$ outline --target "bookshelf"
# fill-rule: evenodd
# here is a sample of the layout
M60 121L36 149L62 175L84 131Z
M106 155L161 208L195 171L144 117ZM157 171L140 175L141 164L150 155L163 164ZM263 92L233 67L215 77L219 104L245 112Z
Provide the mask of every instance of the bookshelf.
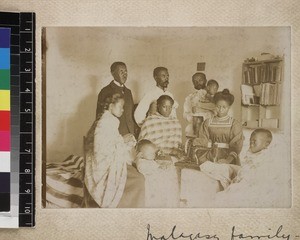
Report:
M283 58L276 57L276 58L260 61L249 61L249 59L245 60L242 66L242 83L241 87L242 97L242 123L244 127L251 128L281 129L281 96L283 77Z

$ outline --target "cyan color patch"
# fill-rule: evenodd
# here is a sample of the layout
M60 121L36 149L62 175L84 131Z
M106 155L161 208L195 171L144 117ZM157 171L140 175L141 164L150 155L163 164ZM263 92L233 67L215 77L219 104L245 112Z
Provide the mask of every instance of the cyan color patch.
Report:
M10 49L8 48L0 48L0 69L10 69Z

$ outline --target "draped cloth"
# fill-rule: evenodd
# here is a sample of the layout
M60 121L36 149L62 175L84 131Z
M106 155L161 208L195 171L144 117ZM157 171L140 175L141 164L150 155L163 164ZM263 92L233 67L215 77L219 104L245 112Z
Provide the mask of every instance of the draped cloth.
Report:
M157 113L148 117L147 117L141 128L141 131L139 136L139 140L146 139L150 140L152 142L165 153L169 154L173 148L178 148L182 143L182 131L181 126L178 119L168 118L163 116Z
M87 197L91 197L97 203L99 207L108 208L117 207L123 195L127 177L127 163L130 163L130 159L129 150L124 142L122 136L118 133L119 120L108 111L106 111L103 115L100 120L96 120L87 135L87 143L88 145L86 153L85 177L84 181L87 194Z
M173 95L171 92L162 90L160 87L155 86L154 88L148 90L147 92L140 101L134 113L134 117L136 122L139 126L141 126L145 120L147 116L147 112L149 111L149 108L152 103L157 101L158 98L163 95L167 95L171 97L174 101L173 108L172 106L171 118L177 118L176 113L176 109L178 108L178 104Z
M136 160L137 167L140 173L144 174L145 180L145 207L154 208L161 208L165 207L168 208L175 207L179 207L179 184L177 172L173 162L178 161L172 158L172 160L146 160L139 156Z
M236 176L228 188L216 194L215 199L215 206L230 207L286 207L289 205L290 185L290 177L289 168L286 162L286 155L277 148L271 147L256 153L248 151L243 158L243 164L238 171Z
M83 200L83 193L82 186L83 188L82 179L82 174L84 162L82 157L73 155L72 154L61 163L48 163L46 166L46 208L80 208Z

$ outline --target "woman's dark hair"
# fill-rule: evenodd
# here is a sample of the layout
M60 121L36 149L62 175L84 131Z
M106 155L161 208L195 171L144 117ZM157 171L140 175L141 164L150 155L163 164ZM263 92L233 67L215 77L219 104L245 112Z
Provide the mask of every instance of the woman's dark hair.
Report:
M113 94L106 96L104 100L101 104L101 110L97 116L97 119L100 119L102 116L104 112L104 111L109 109L110 104L113 104L117 102L121 99L125 100L124 99L124 96L118 93L114 93L116 94Z
M223 91L219 92L217 92L214 96L214 102L216 103L221 100L222 100L226 101L229 105L230 107L233 104L234 100L234 96L230 93L228 89L224 89Z
M157 100L157 105L158 105L162 104L165 100L169 100L172 104L173 106L174 102L173 98L168 95L161 95Z

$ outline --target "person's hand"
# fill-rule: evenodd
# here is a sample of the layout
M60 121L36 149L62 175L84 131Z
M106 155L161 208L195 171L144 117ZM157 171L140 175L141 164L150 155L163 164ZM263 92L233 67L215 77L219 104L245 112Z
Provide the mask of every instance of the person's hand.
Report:
M218 160L218 163L224 163L229 164L235 160L236 159L232 156L230 154L227 158L221 159Z
M221 183L224 189L225 189L231 184L231 180L225 177L221 177L219 180Z
M172 155L178 158L182 158L184 154L183 150L175 148L173 148L170 153L170 155Z
M156 154L157 157L164 157L165 156L164 152L160 149L159 149Z
M224 159L218 159L217 163L223 164L227 163L227 160L223 158Z
M194 114L203 112L203 110L201 106L197 105L195 106L193 106L192 109L192 113Z
M131 134L127 134L123 136L124 141L128 146L133 147L136 145L136 140L134 136L134 135Z

